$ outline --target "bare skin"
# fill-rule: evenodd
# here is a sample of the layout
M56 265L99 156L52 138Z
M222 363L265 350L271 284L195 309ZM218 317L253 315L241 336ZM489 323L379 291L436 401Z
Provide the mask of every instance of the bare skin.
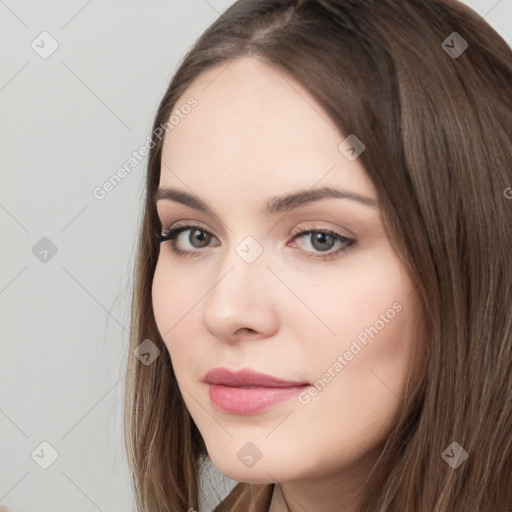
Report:
M179 99L177 108L193 96L198 105L165 136L159 187L173 187L203 199L211 210L205 213L166 198L157 202L158 215L165 229L185 221L194 227L177 235L175 247L193 254L186 256L173 253L171 240L162 243L153 283L152 295L155 318L169 353L184 401L206 443L210 457L219 470L233 480L256 483L277 482L269 511L353 512L357 501L357 494L392 427L412 361L415 338L416 299L411 279L392 247L381 218L376 191L359 159L349 160L338 148L348 134L341 134L311 95L298 82L256 59L241 59L203 73ZM285 380L309 382L309 390L252 415L221 412L211 401L207 385L201 379L208 370L221 366L236 371L247 367ZM373 199L373 206L348 198L323 198L286 213L267 214L262 211L268 199L302 190L314 190L329 186ZM248 443L257 448L261 458L249 468L237 454ZM321 237L320 232L327 230L342 237ZM243 254L259 255L249 264ZM297 229L317 233L295 235Z

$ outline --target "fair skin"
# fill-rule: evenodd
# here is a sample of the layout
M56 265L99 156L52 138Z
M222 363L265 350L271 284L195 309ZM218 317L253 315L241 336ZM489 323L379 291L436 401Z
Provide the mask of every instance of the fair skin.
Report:
M244 58L204 72L175 104L177 109L193 96L199 103L165 136L159 187L172 187L201 198L211 210L205 213L166 198L157 202L158 214L164 228L172 228L181 220L198 227L182 232L174 241L179 249L193 253L193 257L173 254L171 241L162 242L153 282L152 297L156 322L170 355L183 399L204 439L212 461L223 474L236 481L276 484L269 511L353 512L358 493L392 426L413 360L416 301L412 280L392 247L378 207L377 193L359 158L351 161L340 152L338 146L345 138L311 95L297 81L255 58ZM221 366L234 370L248 368L286 380L316 382L324 376L325 386L314 396L293 397L256 414L244 415L222 412L210 400L207 384L200 380L209 369ZM375 200L375 207L348 198L323 198L285 213L266 214L262 209L268 199L302 190L315 190L327 186L348 191ZM250 264L235 249L249 235L260 245L262 253ZM262 455L251 468L242 463L236 453L250 441ZM294 234L293 230L329 230L345 238L340 239ZM351 357L350 346L366 328L375 334ZM346 238L357 239L357 244L323 262L320 257L348 246Z

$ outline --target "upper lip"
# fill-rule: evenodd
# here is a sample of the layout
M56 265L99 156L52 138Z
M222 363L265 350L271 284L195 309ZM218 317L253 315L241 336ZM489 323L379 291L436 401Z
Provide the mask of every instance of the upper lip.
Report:
M218 367L211 370L206 373L202 380L207 383L212 384L219 384L232 387L252 386L261 387L292 387L308 385L309 383L302 381L287 381L265 374L246 369L236 372L223 368Z

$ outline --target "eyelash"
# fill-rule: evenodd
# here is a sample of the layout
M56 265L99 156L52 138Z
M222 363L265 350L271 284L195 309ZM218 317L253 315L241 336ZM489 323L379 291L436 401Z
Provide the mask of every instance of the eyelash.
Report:
M181 250L176 247L176 237L182 232L190 230L198 230L214 237L210 232L197 225L180 224L171 229L163 228L161 234L157 234L156 237L160 243L171 241L171 251L178 256L189 257L197 256L201 249L190 251ZM293 232L293 240L302 236L309 235L315 233L320 233L330 235L334 237L336 241L343 242L348 245L336 251L324 254L319 252L317 256L308 256L309 258L322 260L323 261L330 260L354 247L357 243L357 240L349 238L327 229L310 229L302 230L298 229Z

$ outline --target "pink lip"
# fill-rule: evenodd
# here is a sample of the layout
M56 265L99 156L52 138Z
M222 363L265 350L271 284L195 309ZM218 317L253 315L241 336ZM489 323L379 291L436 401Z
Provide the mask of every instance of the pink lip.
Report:
M247 415L256 413L295 395L311 384L304 382L285 381L272 376L249 370L234 372L224 368L216 368L206 373L202 380L208 384L210 398L217 408L224 412Z

